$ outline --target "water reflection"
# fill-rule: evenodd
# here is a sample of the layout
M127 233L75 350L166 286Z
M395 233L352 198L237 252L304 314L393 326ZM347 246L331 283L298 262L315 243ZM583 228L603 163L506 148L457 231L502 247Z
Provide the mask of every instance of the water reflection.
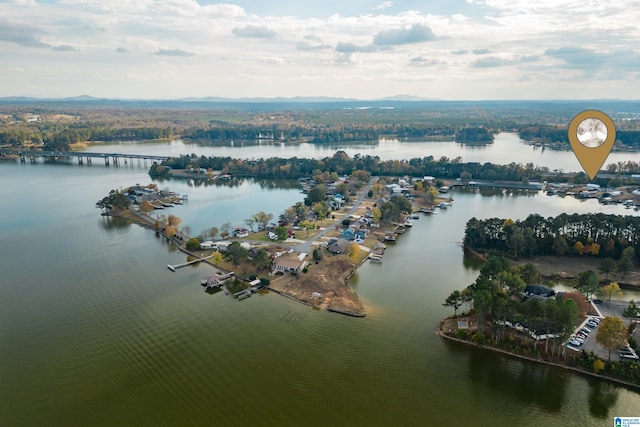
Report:
M547 411L556 413L562 409L568 385L567 380L568 376L564 375L556 368L496 355L494 352L472 348L469 355L470 379L482 388L489 388L508 399L515 398L527 405L534 404Z
M588 401L590 413L594 416L602 419L609 418L609 410L614 406L618 399L619 393L619 388L612 385L611 384L596 380L589 380L588 382L590 389Z
M125 229L130 227L131 223L124 219L118 217L106 216L101 216L99 224L103 229L108 230Z
M171 253L175 253L179 250L178 246L171 240L170 240L164 236L160 233L156 231L155 233L154 233L157 240L166 248L167 252Z
M193 179L171 178L155 177L151 180L160 184L179 181L184 181L189 188L204 188L208 187L227 188L238 188L246 184L257 184L262 190L283 189L287 190L301 187L295 179L274 179L247 177L236 177L227 180L211 179Z
M471 252L465 250L463 258L463 267L468 270L479 271L485 261L478 255Z
M519 189L509 189L486 187L473 188L465 187L456 187L454 192L461 194L479 194L485 197L508 197L517 196L530 197L534 197L539 194L539 190Z

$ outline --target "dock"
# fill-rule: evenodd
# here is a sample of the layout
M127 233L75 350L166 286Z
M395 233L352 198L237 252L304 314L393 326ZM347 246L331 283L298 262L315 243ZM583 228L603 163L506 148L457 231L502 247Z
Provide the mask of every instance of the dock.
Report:
M423 209L419 209L417 212L423 213L427 215L430 215L435 213L433 209L421 208Z
M201 284L208 289L212 289L218 287L222 287L225 281L230 278L234 276L234 272L229 272L225 274L215 274L206 278L201 281Z
M376 263L374 262L381 263L382 261L382 255L373 253L370 253L368 257L371 260L369 261Z
M180 268L193 264L206 260L212 257L213 257L213 255L209 255L209 256L197 259L183 263L175 265L167 265L167 268L173 272Z
M234 293L233 296L239 300L242 300L250 297L252 294L257 292L264 287L260 279L256 279L249 283L249 287L241 291Z

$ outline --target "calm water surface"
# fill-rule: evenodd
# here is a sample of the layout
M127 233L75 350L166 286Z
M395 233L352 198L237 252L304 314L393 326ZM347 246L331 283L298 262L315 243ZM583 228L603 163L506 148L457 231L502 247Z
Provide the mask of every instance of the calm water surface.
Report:
M640 416L640 394L556 369L484 352L440 340L434 332L439 320L451 312L441 304L451 291L469 285L478 273L465 267L460 243L468 217L508 216L521 219L533 211L545 216L568 212L605 212L630 214L626 209L540 195L524 196L454 193L454 206L440 215L421 218L387 253L383 264L366 264L357 274L352 285L370 307L364 320L314 310L274 294L257 295L239 303L223 293L208 295L197 282L213 270L206 265L169 272L165 266L186 259L150 231L101 216L93 204L111 189L150 181L144 168L1 163L0 217L0 426L160 426L441 425L514 426L611 425L614 416ZM244 181L235 186L195 187L185 180L159 184L189 195L189 204L173 210L195 231L229 221L235 224L260 209L275 213L303 198L298 190Z
M343 150L351 156L356 154L377 156L384 160L420 158L432 155L436 160L443 156L453 159L460 156L464 162L507 164L512 162L524 164L528 163L566 171L582 171L581 166L571 151L554 151L528 145L514 133L497 133L493 144L481 145L458 144L452 140L443 142L421 141L408 142L395 140L384 140L377 142L342 144L289 144L264 142L260 144L253 142L228 142L215 145L199 145L193 142L180 140L164 142L150 142L142 144L129 142L90 145L87 151L112 153L117 152L136 154L150 154L176 156L194 153L200 156L228 156L238 158L282 157L319 158L331 156L338 150ZM640 161L640 153L622 153L614 152L609 155L604 167L608 164L626 160Z

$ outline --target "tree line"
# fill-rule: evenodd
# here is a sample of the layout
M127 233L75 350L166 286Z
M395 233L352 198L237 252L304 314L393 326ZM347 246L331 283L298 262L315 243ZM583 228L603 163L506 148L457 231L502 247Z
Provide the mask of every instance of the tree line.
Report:
M405 176L422 177L428 175L454 179L463 176L476 179L515 181L540 180L549 169L545 167L536 167L532 164L525 165L514 163L503 165L488 163L463 163L461 158L450 159L444 156L437 160L432 156L407 160L381 160L378 156L356 155L351 158L343 151L337 151L333 156L320 159L290 158L264 158L248 160L229 157L210 157L191 155L185 155L163 161L161 166L168 166L175 169L200 168L216 170L231 174L270 178L297 178L314 176L319 172L336 173L340 175L348 175L357 170L363 170L374 176ZM153 176L163 174L161 169L154 165L150 172Z
M515 258L542 255L565 255L622 258L626 248L636 248L629 250L637 256L638 246L640 242L640 217L615 215L599 213L575 214L564 213L554 217L545 218L537 214L531 214L523 221L500 218L492 218L481 220L472 217L465 226L464 245L475 250L496 252L509 255Z
M517 131L520 137L524 140L529 141L562 142L566 143L569 149L568 130L567 126L551 125L527 125L519 127ZM626 130L616 129L616 139L626 146L635 148L640 147L640 131L636 130Z
M0 130L0 145L6 145L18 147L26 143L31 143L35 144L42 143L45 149L59 151L68 151L71 144L80 142L95 141L142 140L169 138L176 135L175 129L170 128L148 127L113 128L101 127L33 125L31 126L15 126Z

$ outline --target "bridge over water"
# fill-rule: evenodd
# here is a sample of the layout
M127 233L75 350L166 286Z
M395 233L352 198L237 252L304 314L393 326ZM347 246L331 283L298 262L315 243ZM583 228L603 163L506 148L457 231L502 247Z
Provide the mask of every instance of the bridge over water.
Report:
M111 164L118 165L121 163L127 164L136 160L140 166L143 162L146 167L148 161L162 161L167 160L171 157L154 155L138 154L105 153L67 151L51 151L29 150L15 150L5 149L0 151L0 157L19 157L20 161L24 163L28 160L35 163L36 158L41 158L57 160L63 158L77 158L79 164L83 164L85 160L87 164L92 164L93 159L103 159L106 166Z

